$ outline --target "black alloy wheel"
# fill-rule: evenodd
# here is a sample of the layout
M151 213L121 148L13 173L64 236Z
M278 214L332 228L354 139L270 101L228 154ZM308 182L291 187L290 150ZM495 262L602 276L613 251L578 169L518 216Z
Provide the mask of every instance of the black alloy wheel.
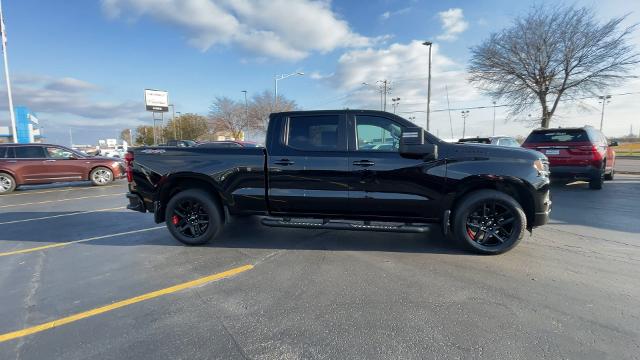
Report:
M521 206L512 196L499 191L486 189L472 192L463 198L454 210L453 233L455 239L467 248L475 252L483 254L498 254L508 251L517 245L523 237L527 222L526 216Z
M182 191L178 193L171 198L167 204L165 215L165 220L167 227L173 236L179 241L188 245L201 245L207 243L218 235L222 226L222 218L219 205L217 204L211 194L205 191L196 189Z
M499 203L494 199L489 199L476 205L474 209L468 214L466 222L466 230L468 235L472 240L481 245L490 247L502 244L509 239L513 233L515 216L513 212L507 207Z
M201 203L197 200L185 199L176 204L172 212L171 222L178 232L184 236L192 238L196 238L205 233L209 225L209 215L206 211Z

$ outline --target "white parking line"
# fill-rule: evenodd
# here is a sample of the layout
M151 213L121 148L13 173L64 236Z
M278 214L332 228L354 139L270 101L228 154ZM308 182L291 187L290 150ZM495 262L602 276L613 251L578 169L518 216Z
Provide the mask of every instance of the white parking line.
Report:
M35 205L51 203L67 201L86 199L92 198L96 198L112 196L121 196L125 194L126 193L117 193L115 194L109 194L90 196L86 196L82 197L65 199L51 200L36 202L18 204L4 205L0 206L0 208L4 208L22 206L31 205Z
M165 228L165 226L158 226L149 228L106 235L93 237L79 240L64 242L55 243L47 245L36 247L18 250L6 252L0 252L0 257L28 253L53 248L65 246L73 244L86 242L98 240L108 238L138 233L150 231Z
M32 221L49 219L63 217L78 215L99 212L103 212L115 210L125 209L125 207L116 207L112 208L102 209L86 211L70 213L68 214L64 214L48 216L33 218L17 220L2 222L0 222L0 225L12 224Z
M98 187L68 187L56 189L40 191L18 190L18 192L2 195L3 198L6 197L25 195L38 194L69 191L79 190L101 189L118 186L121 186L121 184L115 184L113 185L109 185Z

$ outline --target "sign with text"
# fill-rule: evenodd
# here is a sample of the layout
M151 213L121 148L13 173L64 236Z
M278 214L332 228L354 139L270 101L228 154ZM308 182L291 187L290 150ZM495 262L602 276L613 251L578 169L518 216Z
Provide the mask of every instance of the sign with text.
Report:
M149 89L145 89L145 105L147 111L160 112L168 112L169 107L168 96L168 92L166 91Z

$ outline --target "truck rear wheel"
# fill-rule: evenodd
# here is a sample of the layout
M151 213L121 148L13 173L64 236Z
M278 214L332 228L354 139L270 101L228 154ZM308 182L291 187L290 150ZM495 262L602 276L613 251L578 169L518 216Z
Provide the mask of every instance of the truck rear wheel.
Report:
M9 193L15 190L16 186L16 183L14 178L10 175L6 173L2 172L0 172L0 195Z
M179 241L187 245L200 245L205 244L214 239L220 232L222 225L222 219L219 207L209 193L197 189L193 189L180 192L171 198L166 207L165 220L167 227L173 236Z
M453 229L454 238L466 248L479 254L498 254L506 252L516 246L523 238L526 227L526 216L520 204L512 197L504 193L493 190L479 190L465 196L455 210Z

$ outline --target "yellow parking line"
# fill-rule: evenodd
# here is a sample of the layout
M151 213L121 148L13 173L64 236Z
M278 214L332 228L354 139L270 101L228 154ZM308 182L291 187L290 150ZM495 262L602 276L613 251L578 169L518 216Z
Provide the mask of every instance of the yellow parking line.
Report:
M103 212L115 210L125 209L127 207L115 207L113 208L102 209L87 211L70 213L68 214L64 214L56 215L41 217L25 219L9 221L5 222L0 222L0 225L19 223L33 221L38 220L42 220L55 218L71 216L85 214L99 212Z
M88 238L74 241L56 243L42 246L36 247L13 251L0 253L0 257L28 253L53 248L65 246L73 244L86 242L98 240L106 238L114 237L155 230L160 229L165 227L163 226L153 227L144 229L125 232Z
M121 186L121 184L114 185L109 185L97 187L68 187L49 190L39 191L34 191L24 190L13 193L3 195L2 197L19 196L21 195L40 194L56 192L60 192L76 190L80 190L101 189L108 188L110 187Z
M254 266L249 264L211 275L187 282L144 294L90 310L24 329L0 335L0 342L3 342L26 336L37 333L64 325L83 319L104 313L140 302L176 292L233 276L252 269Z
M0 208L4 208L21 206L32 205L36 205L50 203L68 201L86 199L92 198L96 198L112 196L120 196L125 194L123 193L118 193L116 194L106 194L102 195L86 196L82 197L65 199L51 200L36 202L18 204L4 205L0 206Z

